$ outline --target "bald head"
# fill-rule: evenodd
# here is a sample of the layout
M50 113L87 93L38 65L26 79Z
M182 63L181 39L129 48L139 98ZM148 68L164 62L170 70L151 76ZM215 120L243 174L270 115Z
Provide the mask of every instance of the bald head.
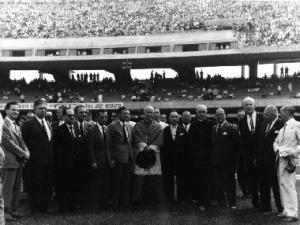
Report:
M183 124L189 124L191 121L191 113L188 111L184 111L182 114L181 119Z
M273 105L269 105L265 107L264 111L263 116L266 121L270 123L271 122L277 118L278 116L278 112L277 108Z
M153 118L154 107L153 109L153 107L149 105L150 106L146 106L144 109L144 114L146 123L147 122L151 122Z
M242 104L242 105L244 109L246 114L248 115L252 115L255 109L255 101L254 99L250 97L247 97L243 99Z
M226 116L225 111L223 108L218 108L216 111L215 117L218 123L221 124L226 120Z
M292 118L293 118L295 111L295 110L294 106L290 105L287 105L283 106L280 110L280 115L281 119L285 122Z

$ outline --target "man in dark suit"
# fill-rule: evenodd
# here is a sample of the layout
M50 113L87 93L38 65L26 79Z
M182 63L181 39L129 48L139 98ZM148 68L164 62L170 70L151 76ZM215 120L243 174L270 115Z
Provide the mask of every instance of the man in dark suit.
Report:
M238 154L237 159L237 177L238 181L243 197L248 197L250 194L250 187L248 187L247 179L248 181L246 166L245 156L244 152L240 149L237 154ZM240 131L239 126L241 120L245 117L245 113L244 109L239 109L237 113L237 124L238 132L240 135ZM239 140L240 140L240 136L239 135Z
M58 206L58 212L63 213L67 210L73 211L77 209L78 205L78 196L80 193L78 176L80 168L79 164L81 159L80 158L80 148L79 130L74 126L75 122L75 117L74 110L70 108L64 108L62 111L65 123L63 125L59 126L54 135L53 141L54 147L54 154L56 161L54 162L55 168L57 172L56 177L56 194Z
M57 120L52 123L52 129L54 134L55 132L59 127L60 126L64 123L63 113L62 113L64 108L66 107L62 105L60 105L57 110L56 115L57 116Z
M258 169L256 164L257 158L258 149L257 144L259 140L259 131L261 126L261 122L255 110L255 100L250 97L246 97L242 102L245 112L246 116L241 121L239 125L240 133L241 147L245 157L245 172L248 178L248 185L250 189L252 197L252 204L254 209L259 209L260 207L259 193L258 180Z
M120 107L117 112L118 116L118 119L110 124L107 128L107 144L109 160L109 164L112 169L111 186L112 191L110 203L114 205L118 205L120 203L126 206L129 202L130 184L133 171L134 159L132 147L132 128L125 120L129 113L128 109L124 107Z
M19 105L15 102L10 102L6 104L5 111L6 115L3 126L2 142L1 144L3 148L5 154L5 158L3 166L2 176L3 180L3 189L2 191L4 199L5 207L5 221L12 221L21 216L21 215L16 213L19 205L19 197L21 189L23 164L24 160L28 160L30 156L29 152L22 137L19 126L15 123L19 115Z
M83 207L87 207L91 206L93 196L91 196L90 189L92 178L91 180L92 174L92 172L89 161L89 157L87 147L87 135L88 131L92 126L86 121L87 115L87 110L85 106L83 105L79 105L74 108L76 120L75 127L79 130L80 148L80 162L77 163L80 168L78 175L78 180L80 180L80 187L78 187L82 190L79 192L79 198L81 203L80 206Z
M45 101L41 100L36 100L34 103L34 108L35 116L31 120L27 121L23 124L22 131L23 138L29 150L30 154L30 158L26 166L26 168L28 175L28 194L30 205L31 213L41 212L44 213L48 212L48 205L50 197L52 193L52 162L53 154L52 137L52 133L50 125L45 121L45 116L47 109L47 105Z
M92 179L91 192L94 199L94 203L99 205L97 207L102 207L104 203L108 200L109 176L108 155L106 143L106 134L108 115L106 111L99 111L98 115L97 122L87 133L87 148L89 156L90 167L92 168Z
M186 132L188 132L191 124L191 113L188 111L184 111L181 116L181 123L184 128L185 128Z
M212 162L214 177L215 196L220 206L228 206L235 210L236 207L236 185L235 181L236 161L238 145L238 135L236 127L228 122L226 119L225 111L221 108L216 110L216 115L217 124L213 126L211 135L212 139Z
M192 189L192 196L194 200L198 200L200 206L200 210L203 211L205 210L205 206L209 205L210 195L211 168L211 133L212 127L214 123L207 119L207 107L204 105L198 105L196 108L196 116L197 120L192 123L188 135L188 139L190 155L191 158L190 161L192 165Z
M185 169L187 158L187 154L186 147L187 141L186 130L178 124L179 120L179 116L176 111L172 111L169 116L170 125L163 130L163 138L164 142L160 152L161 156L162 176L163 176L165 196L169 202L174 202L174 186L177 185L177 200L179 201L186 200L186 193L187 195L185 179L189 174L185 174Z
M280 198L279 187L278 179L277 174L276 155L273 148L273 144L280 130L284 125L282 121L278 119L278 111L276 107L272 105L270 105L265 108L263 116L264 116L264 120L259 134L259 149L257 157L257 164L259 171L260 178L259 180L259 184L261 203L261 211L267 213L271 212L271 189L272 189L276 205L279 213L282 213L283 209Z

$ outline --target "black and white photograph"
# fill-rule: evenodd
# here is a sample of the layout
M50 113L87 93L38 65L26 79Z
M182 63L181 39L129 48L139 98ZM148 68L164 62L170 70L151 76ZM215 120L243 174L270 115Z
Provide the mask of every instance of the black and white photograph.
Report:
M299 224L300 176L300 0L0 0L0 225L274 225Z

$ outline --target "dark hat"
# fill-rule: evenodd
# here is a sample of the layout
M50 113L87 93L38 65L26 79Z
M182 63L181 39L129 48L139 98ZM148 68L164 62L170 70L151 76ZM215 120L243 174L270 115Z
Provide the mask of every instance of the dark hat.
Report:
M154 165L156 161L156 157L155 152L154 150L144 150L140 152L137 155L136 159L136 163L139 167L144 169L148 169Z

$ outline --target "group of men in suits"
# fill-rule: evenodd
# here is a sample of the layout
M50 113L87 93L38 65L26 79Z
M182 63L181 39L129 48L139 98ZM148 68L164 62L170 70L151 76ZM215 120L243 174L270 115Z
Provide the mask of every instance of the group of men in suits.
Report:
M130 111L125 107L118 108L116 120L108 124L108 112L100 110L97 114L96 122L90 123L86 121L87 111L83 105L79 105L74 109L67 107L59 107L57 113L59 120L50 125L45 119L47 103L38 99L34 104L34 117L23 124L21 128L16 123L19 113L19 105L15 102L7 103L5 110L6 116L1 127L3 129L1 146L6 156L3 164L2 175L3 194L6 220L10 221L21 216L17 211L22 175L25 190L28 194L31 213L48 213L49 201L54 191L60 213L68 211L77 212L89 205L94 205L102 208L108 204L115 206L132 203L188 201L197 202L202 212L213 201L220 206L236 209L236 195L235 174L237 170L242 191L251 194L253 208L268 214L271 210L271 189L274 196L279 215L287 221L297 220L297 194L295 188L295 172L291 169L295 167L299 153L300 123L293 119L295 109L291 106L284 106L280 111L280 120L277 108L271 105L266 107L263 113L263 121L255 110L255 100L247 96L242 103L243 111L239 111L240 120L236 125L227 121L225 109L218 108L215 113L215 122L207 118L208 111L206 105L198 105L195 110L196 118L192 123L190 111L182 112L181 119L177 111L171 111L168 118L169 125L159 122L160 111L150 106L144 108L143 119L135 124L130 123ZM137 156L146 151L152 151L156 160L148 167L142 167L136 163Z

